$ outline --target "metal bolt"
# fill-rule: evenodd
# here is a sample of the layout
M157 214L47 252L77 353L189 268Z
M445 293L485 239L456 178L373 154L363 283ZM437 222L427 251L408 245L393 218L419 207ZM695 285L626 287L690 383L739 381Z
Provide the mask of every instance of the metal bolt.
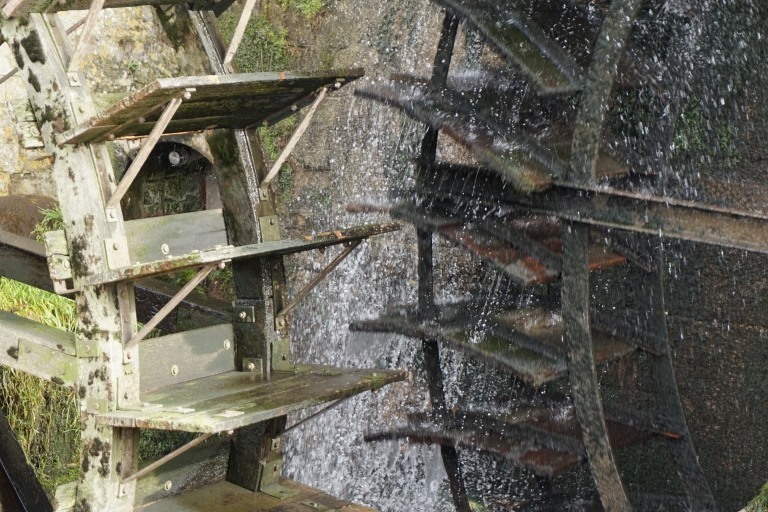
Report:
M189 100L191 97L191 93L188 91L183 94L183 99L185 100Z
M146 119L143 117L139 117L137 121L140 124L142 124L146 122Z
M132 358L132 353L129 351L127 351L125 355L125 356L127 360L131 360Z
M341 82L336 81L338 82L335 82L334 86L336 89L340 88L342 84L341 83Z
M246 366L246 370L250 372L256 371L255 370L255 365L253 362L249 362Z
M124 395L124 399L129 399L130 395L128 392L125 392Z
M120 247L118 243L116 242L114 242L112 246L113 248L113 250L119 250L119 246Z
M241 311L238 316L241 320L245 320L247 317L247 313L245 311Z
M226 339L227 340L224 340L223 346L225 350L229 350L231 346L231 344L230 340Z
M63 262L62 260L62 267L67 270L71 269L70 268L70 263L68 260L64 260Z
M173 485L172 482L173 481L167 480L164 485L164 489L165 491L169 491L171 490Z
M178 365L172 365L171 370L171 374L174 376L178 375L179 371L179 369Z
M291 110L294 111L294 112L298 110L298 106L295 104L291 106Z
M165 255L169 254L169 246L166 244L162 244L160 250L161 248L161 252Z

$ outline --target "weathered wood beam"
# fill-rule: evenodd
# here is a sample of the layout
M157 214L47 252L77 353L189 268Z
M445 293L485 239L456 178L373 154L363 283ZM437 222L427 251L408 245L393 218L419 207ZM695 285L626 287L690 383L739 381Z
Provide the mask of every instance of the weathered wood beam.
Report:
M104 6L105 0L92 0L84 25L68 64L68 72L74 72L79 70L82 58L90 43L91 35L100 14Z
M79 364L74 334L36 322L8 312L0 311L0 363L49 381L64 385L73 385L77 383Z

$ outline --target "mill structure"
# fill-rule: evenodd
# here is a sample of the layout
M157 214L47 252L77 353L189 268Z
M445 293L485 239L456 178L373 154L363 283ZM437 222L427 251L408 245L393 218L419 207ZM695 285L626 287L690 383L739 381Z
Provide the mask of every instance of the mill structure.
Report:
M339 256L313 280L317 283L368 237L396 230L396 223L333 228L296 238L283 238L265 165L248 132L253 128L273 124L360 77L362 69L269 73L235 73L233 59L254 4L248 1L231 45L225 48L212 20L230 4L218 2L176 6L201 39L215 74L161 78L99 110L80 64L97 43L91 35L100 11L143 4L131 1L60 2L14 1L3 2L2 39L10 47L25 85L44 157L50 159L64 229L46 233L44 245L9 230L0 231L0 275L75 299L79 318L75 334L48 327L4 311L0 313L0 363L77 391L82 415L80 479L46 494L25 461L5 418L0 415L0 450L3 508L28 511L229 510L368 510L281 477L282 441L288 413L340 400L405 378L405 372L296 364L291 354L290 313L309 288L288 300L283 257L293 253L338 246ZM203 134L221 190L221 208L145 218L126 215L129 193L154 149L165 143L171 134ZM148 429L194 433L193 439L159 460L138 462L139 438ZM237 298L233 304L212 304L196 297L193 291L213 270L231 265ZM140 140L140 148L125 169L116 168L108 147L114 140ZM156 276L190 268L194 277L186 284L172 289ZM180 327L174 317L179 305L206 319L204 326ZM78 31L68 30L60 11L90 8ZM167 155L172 164L181 162L188 153L175 150ZM223 460L224 479L211 469L212 460ZM160 326L163 336L147 336Z

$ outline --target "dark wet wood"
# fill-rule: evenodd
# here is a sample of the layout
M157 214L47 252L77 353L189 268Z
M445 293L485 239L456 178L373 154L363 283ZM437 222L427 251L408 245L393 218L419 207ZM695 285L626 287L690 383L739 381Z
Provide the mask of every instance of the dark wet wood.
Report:
M194 89L189 100L183 101L164 133L174 133L222 128L236 129L256 125L269 118L273 122L280 120L270 117L274 112L295 106L300 107L312 100L311 93L325 87L348 83L363 75L362 69L345 69L314 73L272 72L168 78L158 79L75 128L61 135L59 142L63 144L74 144L104 141L110 133L117 138L147 136L162 113L164 105L174 98L179 97L188 89Z
M37 479L32 468L27 462L21 447L18 443L4 414L0 410L0 510L7 510L13 512L15 503L21 512L47 512L53 509L41 485Z
M146 411L118 411L100 415L97 420L100 424L116 426L217 433L238 428L281 416L314 405L343 398L369 390L373 390L405 378L405 372L388 370L362 370L315 366L305 368L299 373L275 372L269 381L259 373L243 372L230 372L166 387L150 393L142 394L142 402L164 405L161 409ZM186 412L173 412L178 407L195 410Z

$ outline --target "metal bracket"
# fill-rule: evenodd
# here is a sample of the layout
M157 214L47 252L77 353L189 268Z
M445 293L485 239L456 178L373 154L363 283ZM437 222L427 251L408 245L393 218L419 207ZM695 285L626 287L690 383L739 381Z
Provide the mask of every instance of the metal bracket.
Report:
M234 321L241 323L251 323L255 322L255 307L249 305L245 306L241 305L235 305L233 309Z
M86 402L86 412L90 414L102 414L110 412L110 402L105 399L88 399Z
M242 363L242 367L244 372L263 374L263 359L259 358L243 358Z
M294 371L295 367L290 361L290 340L286 337L280 337L273 341L272 344L271 357L272 369L276 371Z
M98 341L89 340L79 337L75 337L75 347L76 353L78 358L93 358L98 357L99 351Z
M131 264L127 246L127 238L125 237L104 238L104 247L107 263L110 269L118 269L126 267Z
M337 512L340 510L336 508L331 508L327 506L317 502L307 500L309 501L302 501L301 504L302 505L309 508L309 509L321 512Z
M280 484L281 462L281 458L278 458L267 461L263 467L261 478L259 485L259 491L273 497L282 500L298 495L298 491L286 487Z
M262 242L275 241L279 241L281 238L279 227L278 217L275 215L260 217L259 220L259 224Z

